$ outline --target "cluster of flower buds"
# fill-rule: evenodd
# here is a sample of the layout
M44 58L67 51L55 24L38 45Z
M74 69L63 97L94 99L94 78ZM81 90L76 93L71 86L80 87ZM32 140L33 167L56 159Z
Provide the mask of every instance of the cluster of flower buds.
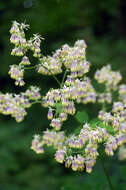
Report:
M106 88L108 91L117 89L117 86L120 81L121 81L122 77L120 73L121 72L115 72L111 70L111 66L109 65L103 67L102 68L101 70L97 70L95 74L95 79L100 83L105 83Z
M29 108L31 105L27 97L22 94L16 95L17 94L12 95L14 94L7 94L9 93L3 94L1 92L0 97L0 111L1 113L6 115L10 115L15 118L17 122L21 122L24 118L24 117L27 113L25 109L25 108Z
M62 66L61 61L60 61L57 59L56 59L52 56L53 57L49 56L48 57L44 57L38 60L40 60L40 63L37 68L38 73L45 75L52 75L52 74L56 75L62 72L62 68L61 68Z
M73 171L82 171L86 168L86 172L91 173L92 169L96 162L96 160L99 154L97 150L99 145L99 143L104 143L105 147L105 151L108 156L113 156L114 152L114 150L116 150L118 146L122 144L122 139L124 144L125 141L126 143L126 137L121 135L118 135L115 137L109 134L105 128L97 127L93 130L89 124L85 124L81 130L78 136L74 135L66 138L64 132L60 132L50 131L49 130L45 131L43 135L39 141L36 141L36 137L33 139L31 148L37 153L42 153L44 152L43 145L52 146L56 149L55 160L60 163L65 163L65 167L69 168L70 167L71 167ZM81 151L78 153L77 149ZM71 151L74 150L73 152Z
M9 71L10 77L16 80L15 84L21 86L25 85L24 84L23 78L24 72L24 67L29 65L31 64L28 57L27 58L26 54L28 50L32 50L33 52L33 56L39 58L41 57L40 45L41 41L42 38L38 34L34 34L32 38L30 40L26 40L25 34L24 30L27 30L29 27L30 26L23 23L19 24L18 22L14 21L10 30L11 37L10 38L10 42L14 44L15 46L12 50L11 55L15 56L19 56L23 58L19 64L20 65L12 65Z
M39 87L34 86L30 86L30 88L26 90L25 95L26 97L27 95L28 99L33 100L37 100L41 98L40 89Z
M87 46L86 45L85 41L83 40L80 40L76 41L73 47L71 47L68 45L67 44L63 45L60 51L60 55L59 53L61 59L63 63L66 68L66 69L70 70L72 76L76 78L77 77L82 77L83 75L89 71L90 63L86 61L85 52Z
M36 153L40 153L38 149L39 148L41 147L42 151L41 153L45 152L44 151L44 145L49 146L53 146L55 149L60 150L64 149L65 152L65 145L64 147L65 137L64 132L60 131L62 132L58 132L51 130L46 129L48 130L44 131L43 135L41 138L40 135L35 135L32 141L32 144L31 149L35 151ZM37 137L39 138L36 138Z
M94 130L89 124L85 124L78 135L78 136L73 135L69 137L70 136L66 137L65 136L64 132L60 132L48 131L50 130L45 131L43 136L41 137L41 141L38 141L38 145L35 145L37 149L33 148L35 149L31 148L36 152L38 152L38 147L41 145L53 146L56 150L55 158L57 162L61 163L65 163L65 167L69 168L70 167L71 167L73 171L83 171L86 167L86 170L89 174L92 170L92 168L95 164L97 158L99 154L97 150L98 149L99 143L104 143L105 147L105 151L108 156L113 156L114 152L118 147L119 146L126 142L126 137L124 133L122 133L122 131L118 133L114 136L109 133L106 128L96 127ZM35 138L32 143L32 148L35 140L36 143ZM79 154L77 150L81 150ZM42 154L44 150L42 148Z
M73 171L83 171L85 167L85 162L84 157L79 154L78 154L74 156L71 156L71 167ZM68 167L67 163L69 158L70 157L68 157L65 163L65 167L66 165Z
M62 48L58 50L54 53L52 57L50 56L44 57L39 61L41 62L38 66L38 72L42 74L47 75L58 74L62 72L62 66L64 65L67 70L70 71L72 77L74 78L81 77L86 73L89 71L90 63L86 61L85 54L86 45L84 41L82 40L78 40L73 47L70 47L70 46L66 44L62 46Z
M29 49L31 49L33 52L34 53L33 56L39 58L41 57L41 49L40 51L41 40L45 39L43 38L38 34L34 34L32 38L28 41L28 45Z
M52 56L42 56L40 48L42 38L36 33L30 40L26 40L24 30L29 28L27 24L20 24L14 21L11 29L10 30L11 36L10 40L15 46L15 47L10 54L17 56L22 56L22 59L19 65L12 65L9 71L10 77L16 80L15 84L20 86L24 85L23 77L24 75L24 69L31 64L26 54L28 50L33 51L33 56L37 58L40 64L31 68L36 68L38 73L45 75L52 75L60 85L60 87L56 89L50 89L45 96L41 96L39 87L32 86L23 93L18 95L8 94L0 94L0 112L4 114L9 114L16 119L17 122L22 121L27 112L26 113L26 108L30 107L33 103L39 102L44 107L48 108L47 118L50 120L50 125L53 129L44 131L43 135L35 135L32 144L31 149L38 153L44 153L44 146L51 146L56 150L55 157L56 161L60 163L65 163L65 167L71 167L73 171L82 171L85 169L89 174L96 162L96 160L99 155L98 150L99 144L103 143L105 147L105 151L108 156L112 156L118 147L126 142L126 108L124 103L126 103L126 85L120 85L118 90L119 96L119 101L113 103L113 107L111 112L105 112L104 109L99 112L99 119L102 120L102 125L99 124L94 127L92 127L91 123L83 125L78 134L71 132L68 136L64 131L60 131L64 121L68 120L68 115L74 115L76 111L75 104L79 103L83 104L99 102L97 103L112 103L112 91L117 89L119 83L122 77L120 73L112 71L110 65L104 67L100 70L96 71L95 78L99 83L104 83L106 88L103 93L97 93L92 85L91 80L84 75L89 72L90 64L86 59L86 44L84 40L77 40L72 48L66 44L52 54ZM61 83L54 75L60 74L65 70L62 81Z
M27 30L29 26L25 24L24 23L20 24L15 21L14 21L10 30L11 35L10 40L10 42L14 44L15 46L12 50L11 55L18 56L22 56L26 57L24 55L26 52L28 47L27 42L25 36L24 29L26 29ZM11 65L9 72L9 73L11 77L12 78L16 80L15 84L21 86L25 85L24 84L23 78L24 74L24 70L21 65ZM21 62L22 65L23 63L24 62L29 62L27 61L23 58Z
M33 102L36 103L41 97L39 90L39 88L35 86L32 86L24 92L20 94L13 94L5 93L7 94L0 93L0 113L7 115L10 115L15 118L17 122L19 122L23 121L24 118L27 113L26 110L26 108L32 107L31 106Z
M98 150L99 143L105 143L105 151L107 155L113 155L113 150L115 150L116 149L118 145L115 138L109 134L105 128L100 128L99 126L94 129L88 124L86 123L80 131L80 132L77 137L74 135L66 137L63 131L59 132L58 132L50 130L45 131L42 137L41 136L41 141L38 141L38 145L33 142L36 142L36 138L34 138L32 144L32 149L36 152L38 153L38 148L41 145L53 146L56 150L55 158L57 162L61 163L65 163L65 167L69 168L70 167L71 167L73 171L83 171L85 167L87 169L86 170L89 174L92 170L92 168L95 164L97 158L99 154L97 148ZM36 148L33 148L33 144L35 144ZM79 154L77 150L81 151L80 152ZM41 147L43 151L43 146L41 146Z
M126 103L126 85L125 84L121 84L119 87L118 94L119 92L119 99L124 103Z
M95 90L91 84L90 79L86 77L81 81L81 80L77 78L78 79L74 79L71 75L68 75L66 80L65 83L65 84L62 90L62 94L64 94L64 96L66 99L70 99L77 102L77 103L81 103L85 104L90 103L88 102L95 103L96 101L96 94Z
M55 158L57 162L62 163L64 162L66 151L65 149L60 149L56 151Z
M83 170L84 168L83 166L84 163L86 167L86 171L90 173L92 171L92 167L93 167L96 161L97 156L99 155L97 150L98 146L98 143L100 143L104 141L108 135L106 130L99 127L95 130L91 128L92 127L88 124L85 124L81 130L78 136L73 135L73 136L67 138L66 142L68 150L66 151L70 152L68 151L72 149L77 150L78 148L81 152L81 157L83 157L83 164L81 162L81 165L83 165L81 168L78 166L77 169L74 169L72 165L71 166L73 170ZM65 166L70 167L70 164L67 164L69 159L66 156ZM71 161L71 163L74 162L71 156L70 155ZM77 154L75 157L76 158Z
M10 42L14 44L15 46L16 47L12 50L11 54L17 56L23 56L26 50L28 45L27 46L27 42L25 36L24 30L27 30L29 26L30 25L27 25L23 23L20 24L15 21L14 21L10 30L11 37L10 38Z
M71 90L73 99L74 99L78 102L76 103L81 103L85 104L90 103L95 103L96 101L96 94L95 90L91 84L90 80L88 80L90 79L85 77L83 81L81 81L78 79L77 78L72 86Z
M14 44L15 46L16 47L12 50L11 54L17 56L22 56L26 53L28 49L32 50L34 52L33 56L38 58L41 57L41 53L40 48L41 40L44 38L41 38L41 36L37 34L34 34L32 38L30 40L26 40L25 35L24 29L25 30L27 30L29 27L29 25L23 23L19 24L18 22L14 21L10 30L11 37L10 38L10 42Z
M125 133L126 131L126 112L125 105L121 102L114 102L113 107L111 112L107 112L101 111L99 113L99 117L102 121L103 120L104 123L109 124L110 124L112 129L120 134L121 133Z
M19 65L23 66L30 65L31 64L28 57L26 56L25 55L22 59L22 60Z
M116 150L118 146L122 145L122 144L126 143L126 112L125 105L121 102L114 102L113 107L111 112L106 112L102 111L99 113L99 117L106 125L106 129L107 127L109 131L111 128L111 134L115 134L113 136L111 135L108 140L106 144L106 147L105 152L109 155L114 155L113 150Z
M19 65L11 65L10 68L9 72L7 73L9 73L11 78L16 80L15 83L15 85L23 86L24 84L23 78L24 74L24 69Z
M52 89L47 93L45 97L43 97L42 104L42 106L47 107L49 108L47 116L48 119L51 120L50 126L51 126L56 130L60 130L62 125L62 122L66 120L68 114L73 115L75 114L75 109L74 102L64 96L63 89Z
M69 77L70 80L70 76L68 76L66 80L64 84L63 88L57 89L52 89L49 91L47 93L45 97L43 97L42 106L47 107L49 108L47 116L47 118L51 120L51 124L50 125L57 130L60 130L62 125L62 122L66 120L68 114L73 115L74 115L76 110L75 106L75 102L80 103L86 104L90 102L95 103L96 99L96 93L89 79L87 78L85 78L83 82L78 79L71 80L73 81L69 83L68 81L68 77ZM67 86L65 85L67 82Z
M33 141L32 142L31 149L35 151L37 154L44 153L43 145L43 141L42 143L40 135L35 135Z
M97 99L98 103L106 103L110 104L112 101L112 94L110 93L97 93Z

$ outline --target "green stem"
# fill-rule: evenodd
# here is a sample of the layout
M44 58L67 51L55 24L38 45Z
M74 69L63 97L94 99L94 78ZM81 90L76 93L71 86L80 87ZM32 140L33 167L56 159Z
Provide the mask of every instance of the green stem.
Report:
M54 77L56 76L52 74L52 76L56 81L59 85L61 85L60 81L56 78L58 77Z
M31 105L39 103L41 103L43 102L39 100L37 101L31 102Z
M60 81L56 78L58 77L54 77L56 76L52 73L52 71L48 69L45 65L42 65L43 67L49 71L52 76L56 81L59 85L61 85Z
M62 80L60 87L61 89L63 86L66 75L68 71L67 69L66 69L64 74Z
M101 159L101 164L105 175L109 186L110 188L110 190L114 190L113 186L111 182L110 177L106 169L104 163L104 161L101 157L100 161Z
M59 80L58 81L57 77L55 77L55 75L51 72L53 71L50 71L45 65L41 65L50 72L52 76L61 87L61 84ZM27 70L30 69L34 69L38 66L36 64L35 66L27 67L23 68Z
M28 67L24 67L25 70L35 69L36 68L36 64L35 66Z

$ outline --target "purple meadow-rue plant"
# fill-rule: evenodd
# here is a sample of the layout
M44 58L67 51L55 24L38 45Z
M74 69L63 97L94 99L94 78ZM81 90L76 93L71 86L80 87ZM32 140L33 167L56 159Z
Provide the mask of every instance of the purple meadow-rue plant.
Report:
M10 115L15 118L17 122L21 122L27 114L27 109L33 105L31 104L39 103L43 107L48 108L47 119L50 120L49 128L40 135L34 135L32 142L31 149L39 154L45 152L45 146L52 146L55 150L55 160L60 163L64 163L65 167L70 168L74 171L81 171L85 170L86 172L91 173L96 161L100 154L99 149L100 144L103 144L105 152L108 156L113 156L115 150L126 142L126 84L120 84L122 77L120 72L112 70L110 64L96 71L94 75L94 79L90 79L87 75L92 64L86 60L86 50L87 46L84 40L77 40L73 47L66 44L59 49L53 52L52 56L43 56L41 52L41 42L43 39L39 34L35 34L28 40L25 36L25 31L30 27L28 25L14 21L10 30L11 38L10 36L10 41L14 46L11 52L11 55L21 57L20 63L10 66L9 72L10 77L15 80L15 85L21 86L25 85L24 78L25 72L29 69L35 69L35 72L44 75L48 75L56 80L59 86L57 89L53 88L49 89L46 94L41 94L41 89L36 86L30 86L26 91L19 94L0 93L0 112L5 115ZM64 123L69 117L67 116L72 115L74 118L78 112L77 108L77 104L83 104L83 108L85 109L85 104L89 103L96 104L96 103L100 104L101 108L97 114L97 119L99 122L93 126L90 122L86 123L79 123L77 134L75 130L71 129L71 133L69 134L64 131ZM99 85L100 84L104 85L104 92L97 92L91 81L95 79ZM38 60L38 64L31 63L27 53L27 52L32 51L34 57ZM119 153L119 160L123 159L124 146L121 146ZM113 100L113 91L117 91L118 97L116 101ZM106 105L108 104L113 105L111 110L106 111ZM63 77L60 82L57 75L63 73Z

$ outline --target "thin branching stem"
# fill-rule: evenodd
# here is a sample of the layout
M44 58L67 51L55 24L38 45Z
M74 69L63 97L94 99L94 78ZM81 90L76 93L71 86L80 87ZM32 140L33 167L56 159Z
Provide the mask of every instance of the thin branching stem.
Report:
M59 80L58 80L56 76L52 73L52 71L48 69L45 65L42 65L43 67L49 71L52 76L56 81L60 86L61 84Z
M111 182L110 176L109 176L108 172L105 167L103 158L101 157L100 159L103 170L107 180L110 190L114 190L113 186Z
M61 89L63 86L66 75L68 71L67 68L64 73L60 87Z
M35 69L37 66L35 65L36 66L24 67L22 67L26 70Z
M52 72L52 71L48 69L45 65L42 65L44 68L48 70L48 73L49 71L52 76L61 87L61 84L59 80L58 80L56 76L55 78L55 76ZM29 67L27 67L23 68L26 70L34 69L37 68L37 65Z
M42 103L42 101L38 100L30 103L31 105L39 103Z

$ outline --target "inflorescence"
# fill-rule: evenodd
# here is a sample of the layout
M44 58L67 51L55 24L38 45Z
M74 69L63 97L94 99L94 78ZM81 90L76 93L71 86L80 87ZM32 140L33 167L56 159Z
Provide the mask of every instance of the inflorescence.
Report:
M90 173L94 165L99 154L98 148L101 143L105 146L105 153L109 156L113 156L114 152L118 147L126 142L126 109L125 105L126 101L126 85L124 84L119 85L122 78L120 73L112 70L110 65L105 66L99 70L96 71L94 78L97 82L102 84L106 87L103 93L97 92L93 86L90 78L85 75L89 72L91 64L86 59L86 50L87 46L84 40L77 40L72 48L66 44L52 54L52 56L43 56L40 49L41 42L43 39L40 35L36 34L28 40L26 39L24 30L28 30L29 26L23 23L20 24L14 21L10 30L11 35L10 40L14 45L11 55L22 57L19 65L11 65L9 72L10 77L15 80L15 85L23 86L25 84L24 77L25 70L34 68L38 74L53 76L59 85L59 88L55 89L50 89L45 95L41 95L39 87L32 86L24 92L17 94L0 94L0 109L1 113L6 115L9 114L16 119L17 122L21 122L27 113L25 109L31 107L33 103L39 103L44 107L48 108L47 118L50 120L50 128L43 132L43 135L35 135L32 141L31 149L38 153L44 153L45 149L45 146L51 146L56 150L55 157L56 161L60 163L64 163L67 168L71 167L73 171L83 171L85 168L88 173ZM65 131L62 130L64 121L68 120L68 115L74 116L77 111L76 104L80 104L80 103L84 105L90 103L99 103L101 106L101 110L99 110L98 117L99 123L94 127L89 123L83 123L78 134L74 133L67 135ZM29 50L33 52L33 56L40 62L36 65L32 64L27 56ZM118 91L118 101L113 103L112 95L113 91ZM105 109L105 104L113 104L112 110L108 112ZM61 82L55 76L63 72L63 78Z

